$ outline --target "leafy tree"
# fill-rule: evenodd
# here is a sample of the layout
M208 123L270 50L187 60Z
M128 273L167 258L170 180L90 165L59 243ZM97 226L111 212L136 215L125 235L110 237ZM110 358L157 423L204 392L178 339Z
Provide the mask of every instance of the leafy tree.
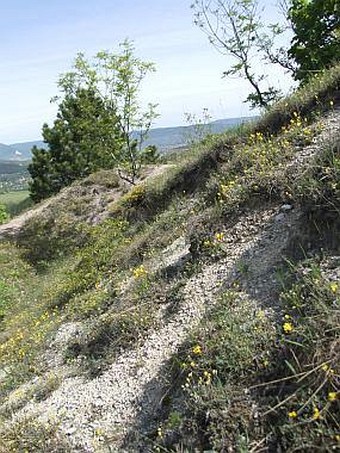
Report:
M92 89L78 88L73 92L68 92L60 104L56 119L52 128L44 123L42 133L44 140L48 145L47 150L34 147L32 151L32 162L28 168L32 178L32 182L30 186L31 197L35 202L58 192L64 187L69 185L76 179L81 178L100 168L107 168L112 167L112 151L121 149L122 134L119 128L115 112L106 108L103 102Z
M264 51L264 48L259 37L263 28L260 17L258 0L196 0L192 6L194 13L194 23L200 27L208 36L209 40L220 53L233 57L234 62L228 70L224 72L224 76L240 76L248 80L254 91L248 96L247 100L254 106L267 107L272 101L277 99L281 92L270 85L267 89L263 89L263 83L266 79L265 74L257 75L252 68L252 60L259 51ZM267 49L268 47L268 36L267 34Z
M294 33L292 44L288 52L289 56L295 60L298 66L295 78L303 82L307 81L310 76L314 73L331 66L340 59L340 0L293 0L289 11L289 15Z
M258 0L195 0L192 6L194 10L195 23L208 35L210 41L221 53L233 57L234 63L223 75L230 76L240 76L246 79L252 87L253 91L246 99L253 106L266 107L281 96L281 92L270 85L266 90L263 85L266 80L266 76L257 74L252 65L254 57L262 60L266 63L277 64L282 67L296 79L304 83L312 74L332 65L339 60L340 52L340 0L279 0L279 6L285 20L280 24L271 24L265 25L262 21ZM287 32L293 33L292 43L289 49L281 45L277 46L278 38Z
M155 111L157 105L151 104L143 111L139 104L139 96L140 84L148 72L154 71L154 64L143 61L135 56L133 44L126 40L120 46L120 52L116 54L105 51L98 52L91 62L81 52L77 55L72 70L62 75L57 83L62 94L53 99L59 102L59 110L52 128L45 124L43 128L43 137L48 146L48 150L33 148L33 159L29 169L32 177L31 196L36 202L55 193L76 179L85 176L99 168L117 167L120 175L133 184L142 164L148 159L155 160L157 156L156 148L143 150L143 143L154 119L157 115Z
M258 30L256 44L258 50L263 53L262 59L267 63L281 66L286 72L295 77L297 66L295 61L289 56L287 47L277 43L279 37L282 44L282 40L286 40L287 41L291 39L292 29L292 24L290 20L289 9L291 5L291 0L279 0L277 6L282 19L279 23L269 24L265 27L264 25Z
M157 116L156 109L157 105L149 103L144 111L139 104L139 94L141 83L148 73L155 71L153 63L143 61L134 55L134 45L126 39L120 46L121 51L117 54L106 51L101 51L97 53L92 61L88 61L83 54L79 53L75 61L73 70L63 75L59 81L59 86L64 93L69 94L80 88L92 89L102 101L106 109L115 112L117 123L121 132L121 146L119 152L112 152L111 156L115 164L119 169L121 176L133 183L139 171L142 159L143 149L143 144L153 121Z

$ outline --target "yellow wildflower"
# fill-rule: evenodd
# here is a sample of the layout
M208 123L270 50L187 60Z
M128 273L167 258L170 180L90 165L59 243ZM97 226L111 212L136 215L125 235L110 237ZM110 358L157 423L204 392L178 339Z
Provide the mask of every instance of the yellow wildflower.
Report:
M202 354L202 349L200 345L197 345L192 348L192 352L197 355Z
M334 374L334 369L332 369L329 365L325 364L320 368L324 371L324 372L332 374Z
M312 419L313 417L313 420L317 420L320 419L320 412L318 408L316 407L314 407Z
M292 411L288 413L288 417L292 419L297 417L297 415L298 415L296 411Z
M337 392L329 392L328 395L328 400L331 402L336 401L337 397Z
M216 241L221 242L224 240L224 233L222 232L218 233L216 233L215 236Z
M140 265L140 266L132 270L132 271L134 278L139 279L137 278L143 277L147 275L147 271L144 266L145 265Z
M283 325L283 328L284 332L288 334L292 332L294 329L293 325L289 322L285 322Z
M338 288L338 283L336 282L331 282L329 286L332 292L335 293L337 292Z

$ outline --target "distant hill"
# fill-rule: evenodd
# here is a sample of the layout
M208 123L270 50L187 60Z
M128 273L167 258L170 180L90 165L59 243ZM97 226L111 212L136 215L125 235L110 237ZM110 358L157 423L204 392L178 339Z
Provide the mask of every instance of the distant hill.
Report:
M145 142L145 146L152 145L156 145L162 152L185 145L186 139L194 134L194 126L178 126L176 127L166 127L151 129L148 137ZM5 150L0 149L0 160L26 160L31 158L31 150L34 145L40 148L46 148L46 144L42 141L31 141L29 142L17 143L9 145L2 145ZM255 117L241 117L239 118L222 119L211 122L208 127L211 133L221 133L227 129L255 119Z
M10 147L14 149L18 152L21 153L23 159L31 159L31 149L35 146L36 146L40 148L47 148L47 145L42 141L28 141L30 142L17 143L9 145Z
M160 150L164 152L171 149L180 147L186 144L187 138L193 135L195 131L195 126L178 126L176 127L166 127L151 129L148 137L145 142L145 146L153 144L157 146ZM255 119L255 117L241 117L239 118L222 119L211 122L207 127L212 134L220 133L230 128Z
M29 159L31 157L23 157L20 151L18 150L14 147L10 145L7 145L0 143L0 160L3 161L13 161Z

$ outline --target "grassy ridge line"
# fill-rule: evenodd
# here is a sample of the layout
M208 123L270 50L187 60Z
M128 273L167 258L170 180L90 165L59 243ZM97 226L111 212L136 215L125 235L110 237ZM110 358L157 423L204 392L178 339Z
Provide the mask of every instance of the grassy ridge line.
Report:
M310 83L276 104L262 118L249 124L243 125L219 135L206 138L202 143L185 153L182 158L178 156L177 167L164 176L155 179L151 185L146 187L135 197L123 199L116 208L116 212L124 212L130 219L143 218L150 218L156 213L167 208L168 200L175 195L184 191L191 193L204 189L206 181L213 172L219 169L222 164L230 159L236 146L241 146L248 141L250 135L262 134L265 138L279 134L283 127L287 127L296 114L310 122L314 121L315 116L332 110L340 101L339 91L340 87L340 64L330 70L312 79Z
M339 88L340 80L340 64L328 72L314 79L307 85L273 107L273 109L257 122L245 125L220 135L208 138L201 144L193 148L184 154L179 155L175 165L162 175L144 184L138 186L118 202L113 204L111 208L111 215L122 216L133 222L139 221L142 223L146 220L151 221L159 213L166 210L175 196L181 196L184 192L190 195L205 189L205 185L213 173L232 158L235 148L241 148L248 141L251 134L261 133L266 138L268 133L260 132L270 130L276 133L285 126L289 125L295 114L301 116L299 112L306 112L305 120L312 121L315 115L315 109L319 112L332 110L331 102L336 102L334 95ZM61 227L64 241L66 231ZM48 233L50 232L51 225L47 223ZM43 225L38 229L43 231Z

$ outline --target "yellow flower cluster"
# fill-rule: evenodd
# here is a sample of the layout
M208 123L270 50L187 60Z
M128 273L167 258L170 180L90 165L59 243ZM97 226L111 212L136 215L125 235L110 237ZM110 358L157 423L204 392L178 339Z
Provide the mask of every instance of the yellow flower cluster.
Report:
M202 353L202 349L200 345L197 345L192 348L192 352L197 355L203 354Z
M219 192L217 194L218 199L222 202L228 195L230 191L231 191L235 188L237 184L237 180L232 180L225 184L221 184L219 188Z
M288 417L292 419L296 418L298 415L296 411L294 410L288 413Z
M313 420L319 420L321 416L320 411L318 408L319 407L314 407L313 411L313 415L312 416Z
M259 142L263 142L264 141L264 137L262 133L261 132L258 132L250 134L250 144L254 144Z
M338 287L339 287L337 282L331 282L329 286L332 292L335 293L338 291Z
M337 392L329 392L328 395L328 401L333 402L337 400Z
M223 242L224 238L224 233L222 232L219 232L215 233L215 240L218 242Z
M144 278L148 273L144 265L141 265L136 268L132 270L133 276L135 279Z
M287 334L291 333L294 329L294 328L291 322L285 322L283 325L283 329L286 334Z
M290 125L292 126L301 127L302 123L302 120L300 115L295 111L293 113L293 117L290 121Z

